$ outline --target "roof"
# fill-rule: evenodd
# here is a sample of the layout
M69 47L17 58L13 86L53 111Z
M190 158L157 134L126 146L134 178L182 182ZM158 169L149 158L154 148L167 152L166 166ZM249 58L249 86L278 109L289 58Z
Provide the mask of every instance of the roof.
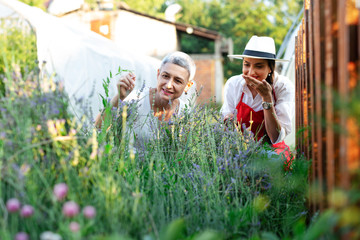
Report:
M192 29L192 33L191 34L208 39L214 40L219 39L221 39L221 36L219 32L200 27L199 27L189 24L174 22L173 22L163 19L146 14L137 11L122 7L119 7L120 10L128 11L129 12L139 15L169 24L175 25L176 29L176 30L190 34L187 31L190 27Z

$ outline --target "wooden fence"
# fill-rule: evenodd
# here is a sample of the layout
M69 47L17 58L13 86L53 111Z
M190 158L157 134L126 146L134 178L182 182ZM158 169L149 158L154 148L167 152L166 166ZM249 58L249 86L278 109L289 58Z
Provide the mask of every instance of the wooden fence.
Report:
M305 0L304 4L305 10L301 26L296 39L296 129L298 134L296 140L298 153L304 154L308 159L312 159L312 166L310 174L310 181L318 186L315 192L310 194L310 202L313 210L322 210L328 207L327 194L336 188L349 188L352 175L360 166L360 137L358 121L350 114L348 106L352 95L359 87L360 71L360 20L359 16L360 0Z

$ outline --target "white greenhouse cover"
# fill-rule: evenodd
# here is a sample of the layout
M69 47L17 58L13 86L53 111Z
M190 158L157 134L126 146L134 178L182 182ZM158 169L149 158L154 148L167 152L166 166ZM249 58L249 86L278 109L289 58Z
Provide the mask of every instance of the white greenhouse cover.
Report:
M81 8L84 3L84 0L52 0L48 8L48 12L54 15L60 15L76 10Z
M295 81L295 38L297 34L300 24L298 24L296 28L292 31L289 37L289 40L285 43L286 45L286 49L284 53L283 59L286 59L290 61L282 63L283 69L282 67L281 75L287 76L294 85L296 86ZM292 149L295 148L295 139L296 135L295 120L295 115L292 120L292 131L285 139L285 141Z
M100 94L104 96L103 81L110 75L110 71L115 75L119 68L130 70L136 74L137 78L135 89L139 89L144 84L147 86L156 86L156 76L157 70L160 65L160 60L146 56L142 56L128 52L123 48L118 47L110 40L100 35L89 30L83 30L75 24L46 13L38 8L29 6L16 0L0 0L0 18L7 17L21 17L28 21L36 33L37 41L37 53L40 64L44 61L46 61L45 69L49 74L56 73L56 81L62 81L66 92L69 96L72 109L76 112L79 118L82 116L82 111L75 103L77 99L84 99L88 101L92 108L94 117L102 106ZM116 79L114 78L110 81L109 96L111 97L116 94ZM181 98L186 98L184 94Z

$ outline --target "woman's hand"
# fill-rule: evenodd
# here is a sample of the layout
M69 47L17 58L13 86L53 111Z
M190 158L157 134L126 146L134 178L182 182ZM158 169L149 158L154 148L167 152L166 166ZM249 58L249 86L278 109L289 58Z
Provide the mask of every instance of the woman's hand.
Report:
M272 102L272 87L265 79L261 81L248 75L243 74L243 78L244 78L248 86L249 86L258 92L258 93L263 99L263 101L268 102Z
M127 96L128 95L128 91L132 91L135 85L135 81L136 79L135 74L134 74L130 72L126 75L121 77L120 78L117 83L118 94L112 98L110 102L112 106L113 107L117 107L119 102L118 99L124 100ZM95 126L100 129L104 118L104 113L100 112L97 116L95 122Z
M224 118L224 123L226 124L233 121L234 119L234 114L232 113L227 114Z
M280 133L281 127L281 126L277 118L277 117L274 106L268 110L264 110L265 127L268 135L272 142L272 143L276 142ZM272 102L272 87L265 79L261 81L247 75L243 75L244 78L247 84L252 88L258 92L265 102Z
M123 100L127 97L129 91L130 92L131 92L135 86L135 82L136 78L135 74L134 74L130 72L129 73L119 79L117 83L117 86L119 97L122 101Z

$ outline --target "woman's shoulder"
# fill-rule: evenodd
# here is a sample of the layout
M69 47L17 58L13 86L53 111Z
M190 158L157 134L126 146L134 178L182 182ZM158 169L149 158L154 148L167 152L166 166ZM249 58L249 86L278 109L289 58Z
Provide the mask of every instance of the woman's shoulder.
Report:
M288 77L281 75L275 72L275 85L274 83L275 90L276 92L291 91L295 91L295 87L293 83L292 83Z

